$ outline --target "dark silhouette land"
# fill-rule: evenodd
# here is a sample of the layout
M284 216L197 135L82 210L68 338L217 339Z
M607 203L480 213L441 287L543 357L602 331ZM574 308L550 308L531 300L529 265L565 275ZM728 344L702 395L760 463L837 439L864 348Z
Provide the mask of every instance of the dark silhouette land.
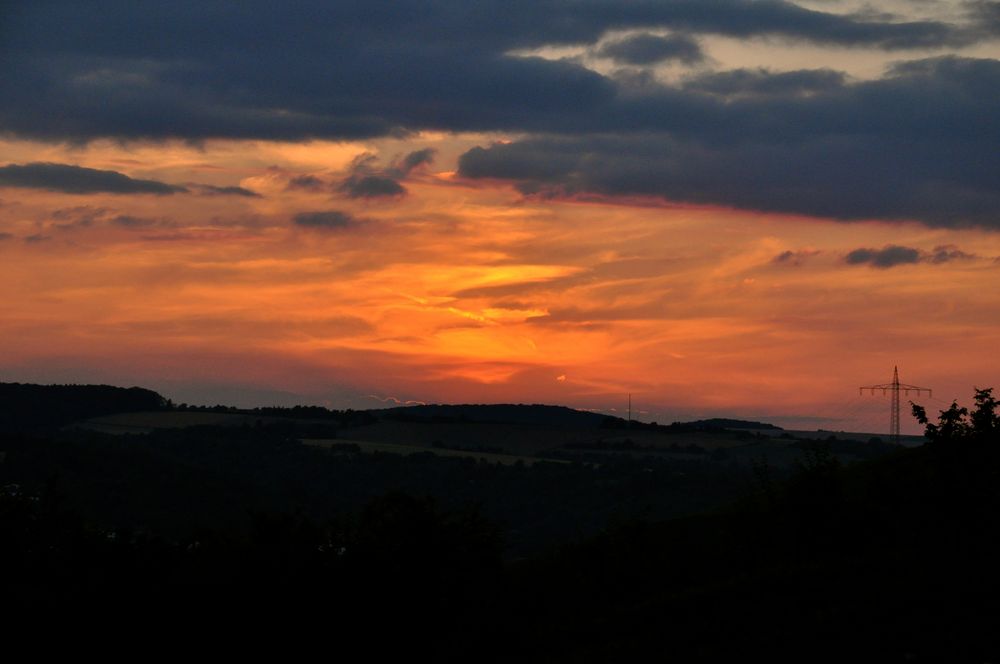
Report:
M178 406L150 391L99 386L45 386L0 384L0 569L5 570L4 601L20 622L80 626L112 623L128 634L158 632L181 621L220 640L243 629L239 647L292 640L297 647L334 642L340 655L360 649L372 657L389 650L466 661L708 661L763 656L773 660L990 661L998 655L1000 581L996 560L1000 515L1000 423L991 389L976 390L971 410L954 405L935 419L916 405L912 413L926 427L927 443L909 450L877 441L801 440L771 425L727 420L667 425L638 424L549 406L460 406L357 412L308 408L243 410Z

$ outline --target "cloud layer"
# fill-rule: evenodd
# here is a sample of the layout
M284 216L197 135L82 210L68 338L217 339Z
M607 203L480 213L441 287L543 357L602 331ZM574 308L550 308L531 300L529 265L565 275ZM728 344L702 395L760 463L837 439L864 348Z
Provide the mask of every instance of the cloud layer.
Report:
M11 3L3 10L0 52L7 74L0 82L0 132L49 141L236 138L290 140L402 137L423 131L515 133L521 140L471 151L462 158L460 171L465 177L510 179L527 193L655 196L670 200L849 219L913 219L940 226L999 227L1000 124L1000 60L947 55L947 51L989 42L997 36L997 3L972 1L958 20L935 20L814 10L783 0L667 0L659 2L571 1L307 2L290 9L259 0L241 3L104 2L102 6L55 0L43 3ZM683 67L712 61L705 40L719 37L814 47L892 52L906 58L875 80L854 80L835 69L698 71L671 81L637 69L668 61ZM400 174L385 170L352 172L339 186L340 194L361 199L400 197L407 193ZM585 59L536 55L558 46L631 66L630 74L588 68ZM115 182L105 176L107 187L157 187L147 181Z
M347 212L339 210L327 210L329 211L305 212L294 215L293 221L296 225L307 228L329 230L334 230L350 228L358 223L357 219Z
M608 123L623 129L612 132L541 136L469 150L460 160L460 174L469 177L513 180L525 193L627 195L648 195L681 202L727 205L763 211L797 213L848 220L873 219L920 220L932 225L1000 227L1000 150L1000 126L991 119L1000 116L1000 61L943 57L900 64L881 80L848 84L834 73L809 71L772 75L756 71L693 79L682 89L666 89L635 99L623 99Z
M102 170L64 164L41 162L22 164L11 164L0 167L0 186L46 190L74 194L98 193L135 194L152 194L165 195L188 191L185 187L168 184L154 180L134 179L116 171ZM226 191L216 191L216 193L233 193Z
M845 257L845 261L850 264L867 264L877 268L885 269L900 265L920 262L920 253L917 249L895 245L888 245L881 249L875 249L863 248L852 251Z
M676 60L689 64L702 61L705 57L697 41L686 35L661 36L652 34L640 33L621 40L610 42L602 46L597 53L599 56L608 57L620 62L635 65L647 65L663 61Z
M875 268L886 269L902 265L913 264L924 262L937 265L954 261L971 260L977 257L964 251L953 245L939 245L929 252L923 252L915 248L896 245L887 245L880 249L860 248L849 252L844 259L846 263L853 265L860 265L865 264Z

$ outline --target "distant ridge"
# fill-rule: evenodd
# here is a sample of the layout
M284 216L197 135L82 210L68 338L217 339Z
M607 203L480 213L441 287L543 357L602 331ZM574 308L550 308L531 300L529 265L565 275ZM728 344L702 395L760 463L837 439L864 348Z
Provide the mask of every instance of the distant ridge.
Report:
M735 429L782 430L773 424L728 418L714 418L666 425L636 421L628 422L624 418L562 406L539 404L431 404L345 412L369 415L390 420L416 422L454 422L500 424L517 424L569 429L622 428L680 431ZM144 388L78 384L48 385L13 383L0 383L0 428L34 428L65 425L80 420L119 413L173 410L175 405L157 392ZM282 417L306 417L323 419L327 416L342 416L340 412L317 407L239 409L217 406L197 409Z
M743 429L766 430L782 430L782 428L772 424L755 421L725 418L712 418L708 419L700 420L684 423L683 424L692 427L700 427L710 429Z
M558 406L535 404L464 404L460 405L426 405L406 406L366 411L381 418L418 422L468 422L542 425L569 428L591 428L602 427L619 428L628 424L623 418ZM764 430L782 430L777 426L768 423L728 418L713 418L689 422L680 422L664 426L633 421L633 426L640 428L668 428L688 430L747 429Z
M167 409L170 405L169 401L154 391L137 387L124 388L106 385L45 385L14 383L0 383L0 427L22 429L64 425L81 419L117 413Z
M606 420L606 415L572 409L568 407L536 404L465 404L463 405L426 405L408 406L367 411L380 417L405 421L473 422L542 425L571 428L597 428Z

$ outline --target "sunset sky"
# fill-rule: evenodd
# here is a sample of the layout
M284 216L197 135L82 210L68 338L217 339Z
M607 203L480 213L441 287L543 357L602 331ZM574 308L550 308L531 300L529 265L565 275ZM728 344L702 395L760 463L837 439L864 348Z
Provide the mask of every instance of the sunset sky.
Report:
M0 22L0 381L142 384L179 402L372 408L385 403L549 403L621 413L630 392L641 419L665 422L717 415L760 418L790 427L880 431L888 427L888 398L858 394L859 385L889 382L896 364L902 381L934 388L931 411L1000 380L1000 1L784 2L770 0L323 2L33 2L3 2Z

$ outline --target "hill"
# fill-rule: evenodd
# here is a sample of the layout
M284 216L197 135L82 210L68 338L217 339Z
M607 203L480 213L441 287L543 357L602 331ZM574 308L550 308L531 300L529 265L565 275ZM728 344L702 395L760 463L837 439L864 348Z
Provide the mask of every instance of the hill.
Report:
M475 404L449 405L427 404L366 411L375 415L399 421L424 422L467 422L509 424L527 424L552 427L585 429L598 427L615 428L629 426L639 429L655 429L670 428L690 431L703 430L747 429L752 430L781 430L775 425L753 421L725 418L716 418L686 422L676 422L670 425L629 421L623 418L560 406L533 404Z
M833 441L792 441L787 447L800 455L786 474L761 455L750 468L691 451L684 458L651 452L617 430L589 432L616 437L585 449L602 461L500 465L451 455L361 453L361 446L343 441L322 448L302 444L300 434L313 420L255 419L238 425L158 429L147 434L113 436L76 428L0 434L0 567L10 570L4 601L29 620L58 611L105 621L117 608L154 625L179 615L232 616L244 628L261 623L263 636L327 639L334 628L338 650L394 643L438 659L492 662L720 661L759 655L773 661L996 661L1000 651L1000 569L994 560L1000 537L1000 422L989 390L978 390L973 413L954 406L934 425L916 408L930 443L914 450L889 446L867 462L841 463ZM530 424L388 422L418 427L550 430ZM703 431L696 436L727 436L751 446L761 444L759 433ZM385 423L330 419L356 434Z
M709 429L734 429L765 430L780 431L782 428L772 424L746 420L726 418L711 418L707 419L683 423L680 425L695 428L703 427Z
M419 405L367 411L375 415L399 421L424 422L461 422L523 424L568 428L596 428L606 419L604 415L572 409L567 407L535 404L530 405L516 404L467 404L465 405Z
M59 426L83 419L116 413L163 410L171 406L169 401L154 391L138 387L124 388L106 385L44 385L13 383L0 383L0 429L31 429L50 426Z

